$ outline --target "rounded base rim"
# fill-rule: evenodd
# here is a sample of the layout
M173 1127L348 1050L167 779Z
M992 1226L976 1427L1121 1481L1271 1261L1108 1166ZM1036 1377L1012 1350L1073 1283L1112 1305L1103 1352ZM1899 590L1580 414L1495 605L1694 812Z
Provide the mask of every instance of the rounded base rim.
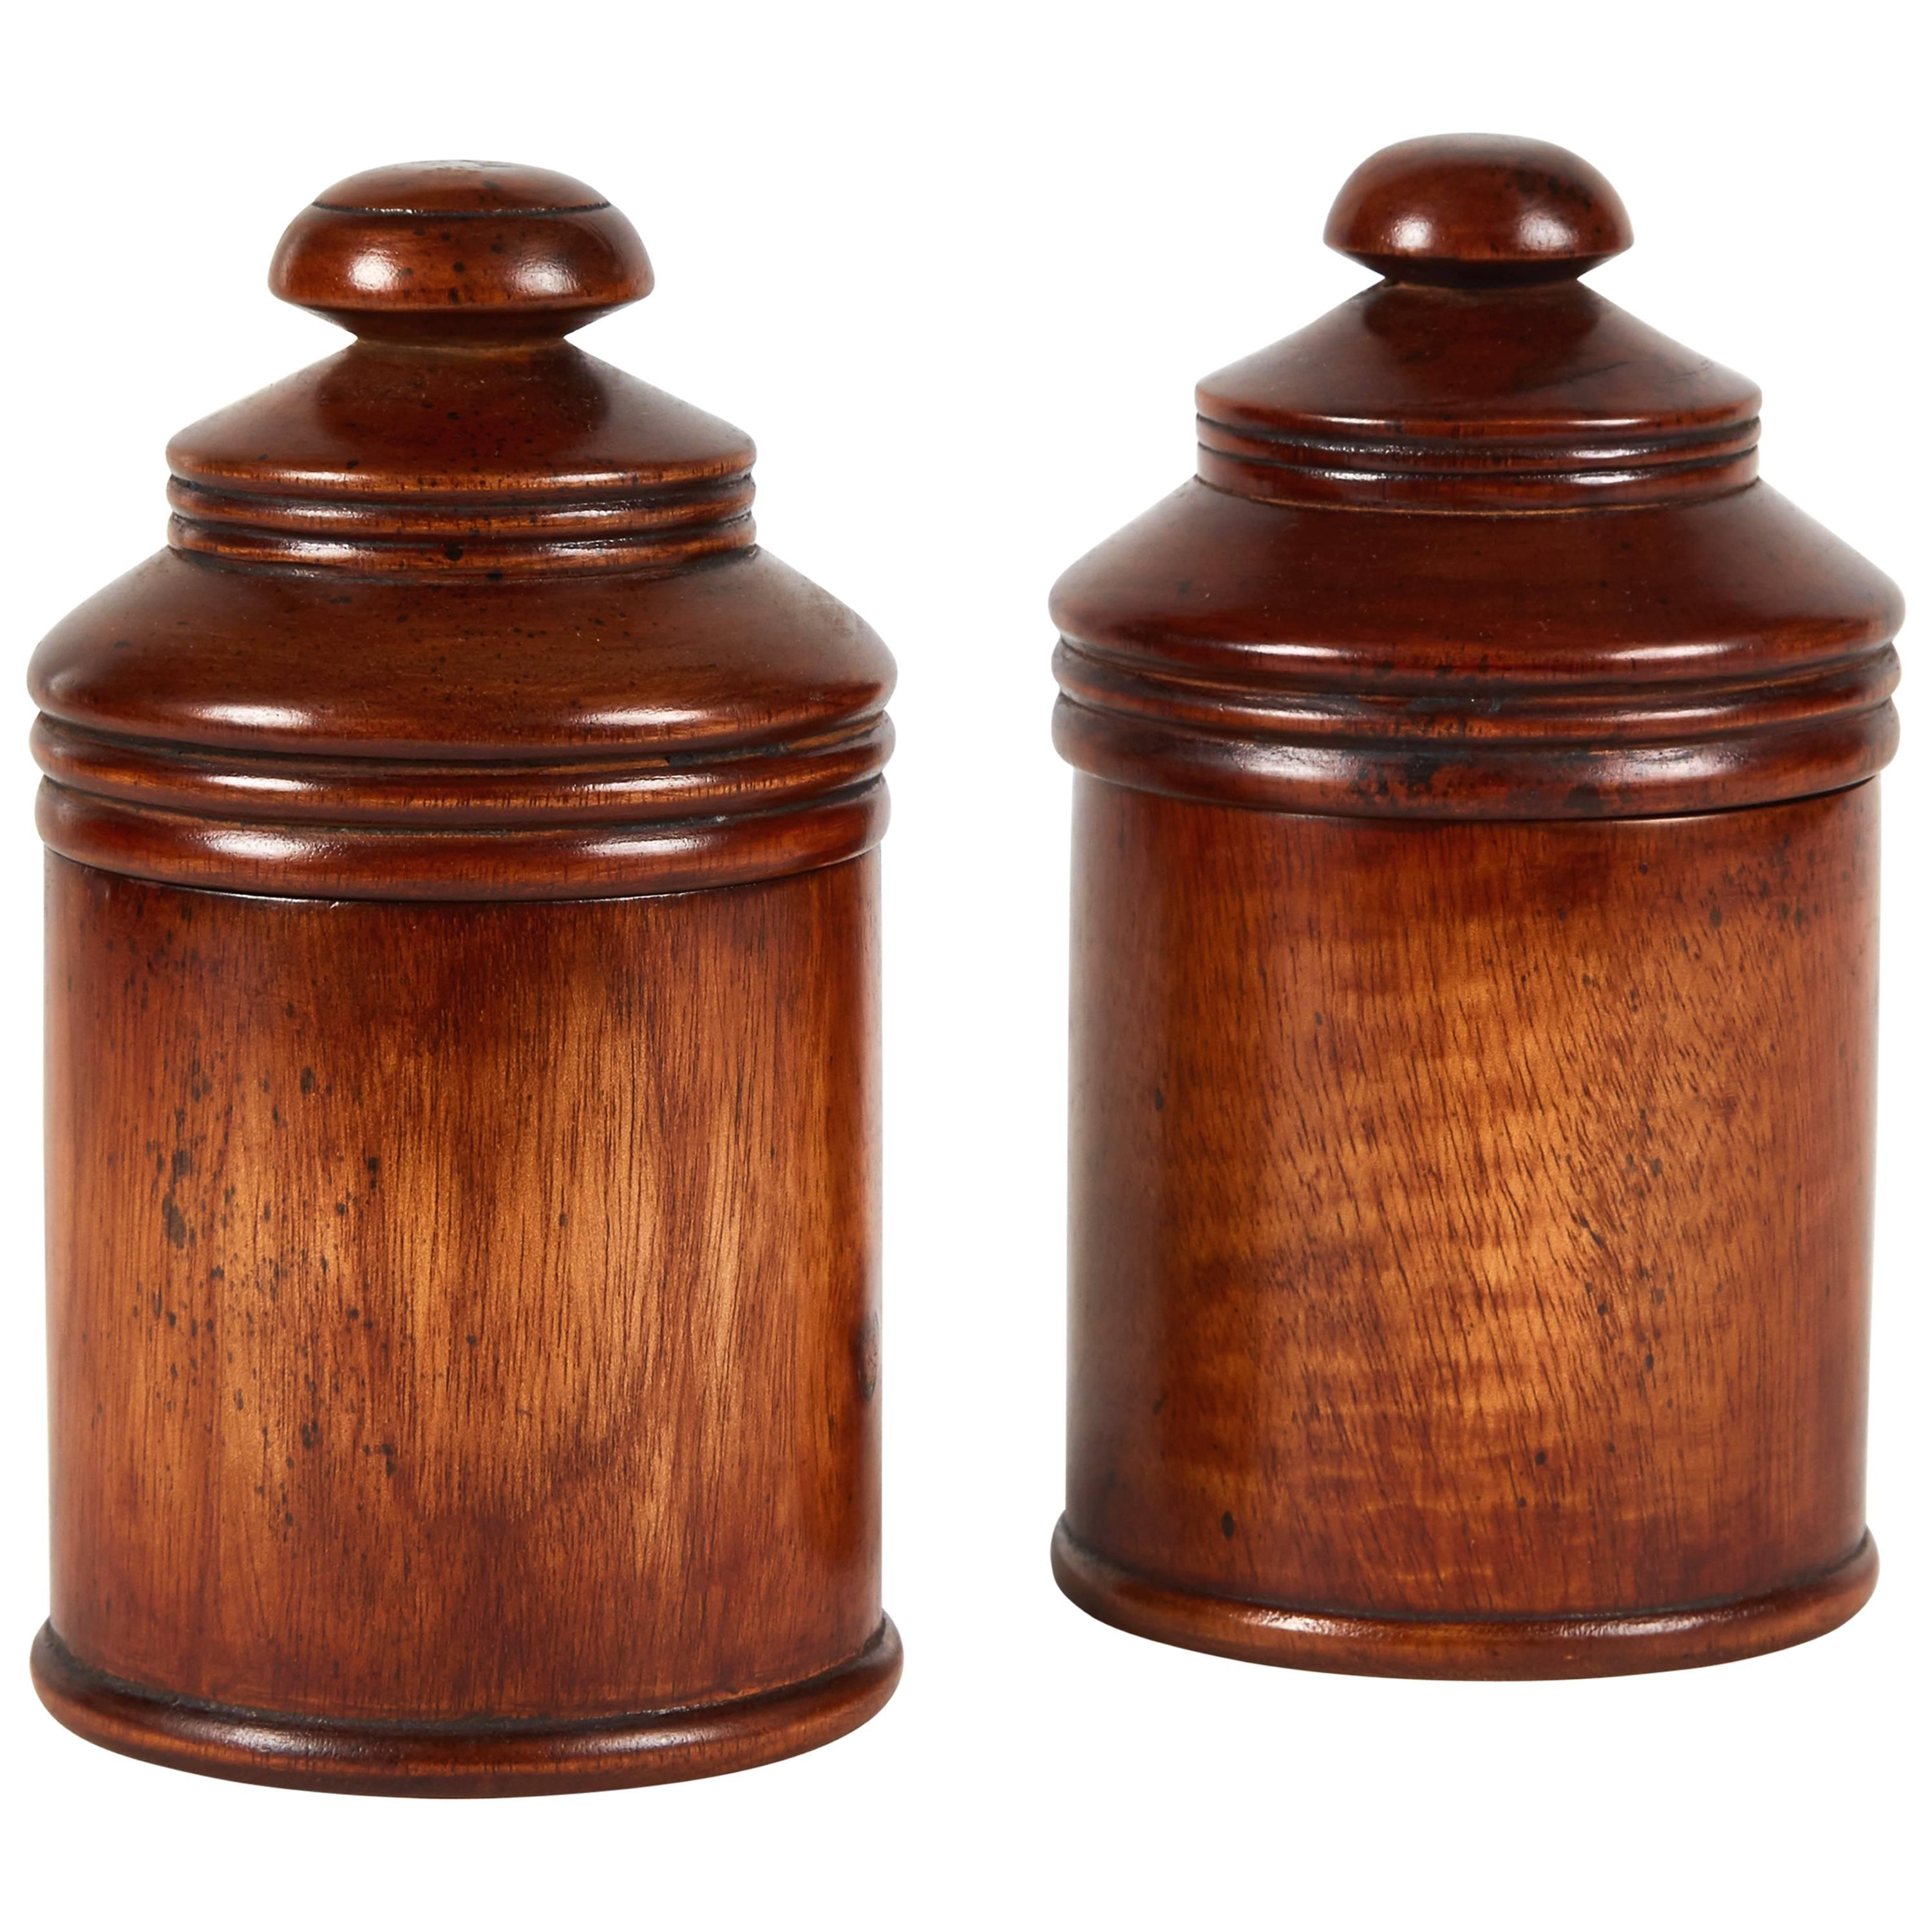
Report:
M888 1616L859 1655L824 1674L765 1693L708 1704L574 1721L512 1720L439 1724L332 1719L260 1711L184 1699L112 1676L74 1657L49 1622L37 1634L30 1659L36 1691L56 1720L88 1742L153 1764L232 1780L349 1794L424 1797L497 1797L611 1790L710 1777L773 1762L831 1743L874 1716L893 1694L901 1676L903 1648Z
M1056 1582L1072 1603L1100 1621L1142 1638L1241 1660L1345 1674L1437 1678L1504 1680L1578 1678L1645 1673L1733 1661L1786 1648L1826 1634L1851 1618L1872 1595L1879 1570L1876 1549L1868 1529L1849 1556L1825 1573L1762 1594L1658 1611L1590 1612L1539 1617L1433 1617L1316 1611L1174 1588L1117 1564L1078 1541L1062 1517L1054 1531L1051 1561Z

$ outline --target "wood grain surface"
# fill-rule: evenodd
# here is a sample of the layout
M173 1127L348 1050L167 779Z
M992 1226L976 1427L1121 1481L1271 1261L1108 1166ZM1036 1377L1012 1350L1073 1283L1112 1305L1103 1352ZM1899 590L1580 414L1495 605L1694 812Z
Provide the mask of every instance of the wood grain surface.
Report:
M1830 1573L1862 1546L1876 966L1876 791L1869 786L1762 812L1594 824L1408 826L1187 805L1083 778L1078 786L1069 1473L1066 1534L1078 1547L1152 1585L1332 1616L1385 1618L1384 1647L1400 1668L1408 1620L1596 1618L1763 1595ZM1285 1633L1274 1648L1305 1662L1322 1648Z
M53 1628L98 1670L200 1701L296 1717L439 1722L630 1716L772 1690L851 1662L879 1633L874 859L732 892L584 906L403 908L229 897L151 886L49 860L50 1306L55 1456Z

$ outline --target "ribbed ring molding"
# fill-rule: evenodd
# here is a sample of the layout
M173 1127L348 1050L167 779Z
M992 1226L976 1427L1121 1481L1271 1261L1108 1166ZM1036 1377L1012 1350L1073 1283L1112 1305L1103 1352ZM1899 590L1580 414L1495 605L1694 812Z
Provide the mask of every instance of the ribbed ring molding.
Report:
M1886 643L1796 672L1738 679L1588 686L1568 682L1472 682L1452 688L1418 677L1384 682L1372 693L1328 685L1220 682L1176 674L1121 653L1062 638L1054 662L1062 694L1054 719L1056 746L1080 770L1131 788L1192 800L1285 812L1438 819L1536 819L1658 816L1736 808L1815 794L1856 783L1880 770L1897 747L1897 652Z
M470 496L447 490L414 496L346 494L338 488L304 494L286 487L249 490L226 478L219 486L177 475L170 477L169 542L173 549L230 561L342 569L369 575L480 574L490 579L530 574L624 569L664 571L749 548L755 541L749 470L620 494L597 487L538 495Z
M1698 500L1744 487L1757 475L1760 420L1754 413L1648 436L1612 432L1586 436L1572 428L1544 436L1402 436L1372 423L1351 434L1324 428L1270 430L1198 417L1198 475L1211 486L1257 500L1328 508L1352 506L1484 514L1504 511L1592 509Z
M279 896L412 900L562 899L664 894L753 882L836 864L870 849L884 834L888 810L882 771L892 744L890 722L878 713L818 738L778 746L521 764L406 763L182 748L85 731L42 716L32 741L43 772L38 824L50 848L74 862L179 886Z

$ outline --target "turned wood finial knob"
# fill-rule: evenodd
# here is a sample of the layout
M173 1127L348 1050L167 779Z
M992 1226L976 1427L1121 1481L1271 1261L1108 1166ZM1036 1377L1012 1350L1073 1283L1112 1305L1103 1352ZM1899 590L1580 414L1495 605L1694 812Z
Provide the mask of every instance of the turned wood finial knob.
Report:
M1394 280L1469 286L1519 284L1572 279L1628 248L1633 238L1629 218L1616 191L1600 173L1577 155L1553 144L1500 135L1461 134L1424 137L1386 147L1364 161L1346 181L1330 211L1324 236L1328 244Z
M326 315L359 336L452 343L554 339L650 292L654 278L643 244L627 218L584 182L550 170L506 164L447 160L394 165L357 173L325 191L289 226L272 262L268 284L278 297Z

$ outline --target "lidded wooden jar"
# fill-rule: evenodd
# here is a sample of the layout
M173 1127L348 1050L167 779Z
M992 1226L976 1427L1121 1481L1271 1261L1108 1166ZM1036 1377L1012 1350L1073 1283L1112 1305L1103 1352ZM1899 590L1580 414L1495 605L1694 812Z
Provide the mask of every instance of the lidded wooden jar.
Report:
M563 338L652 286L630 223L582 183L538 170L457 163L379 170L340 184L296 218L274 260L273 290L350 328L352 346L184 432L172 446L170 547L83 604L44 642L32 666L47 892L52 1613L34 1650L38 1685L57 1717L95 1742L179 1767L268 1782L379 1792L486 1794L632 1784L738 1768L828 1742L875 1712L897 1681L899 1643L879 1600L876 878L892 662L860 619L754 544L751 443L740 431L584 354Z
M1200 386L1198 476L1070 570L1056 588L1058 746L1076 766L1069 1477L1055 1573L1077 1604L1128 1630L1225 1654L1329 1670L1452 1676L1562 1676L1661 1669L1744 1656L1821 1634L1855 1612L1875 1580L1863 1478L1873 1142L1877 772L1893 753L1898 594L1889 581L1756 478L1757 391L1604 301L1576 279L1630 240L1616 194L1576 156L1540 143L1474 136L1411 142L1374 156L1344 186L1326 238L1384 278L1308 328Z

